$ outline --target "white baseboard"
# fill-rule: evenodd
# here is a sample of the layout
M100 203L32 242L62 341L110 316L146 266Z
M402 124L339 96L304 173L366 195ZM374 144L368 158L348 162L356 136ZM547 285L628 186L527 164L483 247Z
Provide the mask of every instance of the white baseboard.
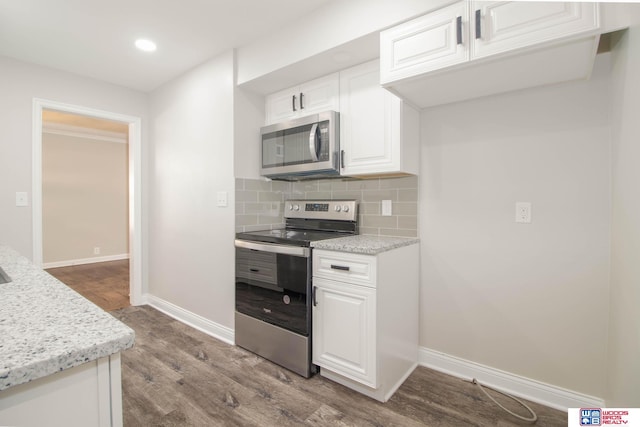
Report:
M122 254L103 256L80 259L69 260L46 263L43 263L43 269L63 267L96 263L129 259L129 255L128 253Z
M551 407L566 412L568 408L585 407L605 407L604 399L583 394L551 385L503 371L443 353L422 347L419 350L419 364L432 369L457 377L469 380L475 378L482 384L524 399Z
M235 339L234 330L225 326L216 323L196 314L182 308L174 304L157 297L146 293L142 298L143 302L168 315L181 322L186 324L211 336L229 344L234 345Z

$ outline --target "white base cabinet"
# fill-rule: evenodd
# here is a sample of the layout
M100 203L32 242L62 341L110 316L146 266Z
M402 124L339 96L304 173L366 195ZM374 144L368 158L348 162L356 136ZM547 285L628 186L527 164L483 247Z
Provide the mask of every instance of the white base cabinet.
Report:
M7 426L34 427L123 427L122 408L121 371L120 352L109 356L38 379L0 391L0 425Z
M313 363L320 367L320 374L377 400L384 402L388 400L417 366L418 350L418 243L374 255L365 255L314 249L313 257Z

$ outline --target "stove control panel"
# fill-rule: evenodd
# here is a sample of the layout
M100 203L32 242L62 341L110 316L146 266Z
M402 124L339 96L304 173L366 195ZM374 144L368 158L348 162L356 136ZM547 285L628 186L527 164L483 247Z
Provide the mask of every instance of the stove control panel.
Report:
M296 218L325 219L351 221L356 221L357 217L357 200L289 200L285 202L285 218Z

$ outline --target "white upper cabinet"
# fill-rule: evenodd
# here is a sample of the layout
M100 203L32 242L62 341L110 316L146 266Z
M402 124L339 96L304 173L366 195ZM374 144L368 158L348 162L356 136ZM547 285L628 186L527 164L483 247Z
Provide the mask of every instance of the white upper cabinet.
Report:
M372 61L340 72L340 144L342 152L342 175L353 176L388 174L418 174L419 124L419 113L399 98L380 86L379 61Z
M267 96L265 108L266 116L265 124L267 125L287 120L293 118L300 117L330 110L339 111L339 74L335 73Z
M469 2L463 1L381 32L380 36L381 84L421 108L519 89L589 77L593 63L599 38L600 18L599 13L600 7L597 3L575 2Z
M397 80L468 61L469 57L468 41L469 3L464 1L423 16L401 25L396 26L381 33L381 82L384 83Z
M597 3L569 2L542 2L526 1L524 2L471 2L472 8L471 24L473 38L471 58L478 58L567 37L597 29L598 25Z

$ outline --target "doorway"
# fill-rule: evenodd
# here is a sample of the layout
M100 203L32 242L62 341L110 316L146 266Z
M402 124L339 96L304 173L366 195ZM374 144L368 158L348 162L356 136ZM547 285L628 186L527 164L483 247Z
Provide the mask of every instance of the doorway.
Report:
M128 177L125 183L128 187L126 192L128 197L125 222L128 227L127 251L128 251L129 300L132 305L142 305L141 214L141 137L140 118L111 112L39 99L34 99L33 123L33 230L34 264L44 268L43 218L43 115L50 112L88 122L106 121L116 125L124 126L128 138L126 167ZM76 262L81 265L91 261L94 255L100 255L101 247L95 246L90 257L80 257ZM99 261L111 261L107 258L95 257ZM116 256L112 262L116 262L121 256Z

